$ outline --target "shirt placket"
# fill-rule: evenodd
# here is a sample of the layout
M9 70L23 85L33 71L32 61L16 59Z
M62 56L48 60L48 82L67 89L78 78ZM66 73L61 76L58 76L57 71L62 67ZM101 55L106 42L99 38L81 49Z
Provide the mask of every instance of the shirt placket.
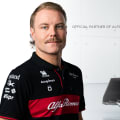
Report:
M63 81L64 77L62 71L59 69L54 69L54 71L58 77L60 81L61 86L63 89Z

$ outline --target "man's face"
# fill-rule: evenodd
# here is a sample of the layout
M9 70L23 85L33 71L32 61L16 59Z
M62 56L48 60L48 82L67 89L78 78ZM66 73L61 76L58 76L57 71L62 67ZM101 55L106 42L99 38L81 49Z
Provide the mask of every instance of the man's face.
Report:
M36 52L41 52L45 54L51 54L56 55L62 52L62 50L65 46L66 40L66 26L65 19L61 12L54 10L45 9L38 11L35 17L34 26L34 28L31 28L31 34L34 41L35 39Z

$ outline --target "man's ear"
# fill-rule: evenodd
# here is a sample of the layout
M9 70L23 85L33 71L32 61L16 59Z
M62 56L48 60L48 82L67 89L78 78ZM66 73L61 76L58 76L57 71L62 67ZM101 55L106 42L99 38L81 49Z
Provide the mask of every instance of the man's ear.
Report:
M33 40L35 40L35 32L34 28L31 27L30 30L30 34Z
M65 29L66 29L66 36L67 34L67 25Z

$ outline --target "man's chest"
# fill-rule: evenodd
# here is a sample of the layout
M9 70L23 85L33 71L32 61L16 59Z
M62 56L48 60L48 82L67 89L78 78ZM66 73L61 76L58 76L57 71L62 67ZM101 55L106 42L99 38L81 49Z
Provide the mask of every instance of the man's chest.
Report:
M56 116L57 114L57 116L65 114L76 114L80 111L79 110L80 92L79 77L77 74L67 71L66 72L54 70L53 71L49 71L42 69L44 70L39 70L35 72L31 76L31 84L30 86L31 90L30 99L28 103L29 110L32 117L38 118Z
M31 76L31 99L41 98L48 97L57 96L63 94L77 94L75 95L79 94L80 90L80 82L79 75L76 74L70 71L68 71L64 72L55 70L51 71L43 70L39 70L37 71L33 74Z

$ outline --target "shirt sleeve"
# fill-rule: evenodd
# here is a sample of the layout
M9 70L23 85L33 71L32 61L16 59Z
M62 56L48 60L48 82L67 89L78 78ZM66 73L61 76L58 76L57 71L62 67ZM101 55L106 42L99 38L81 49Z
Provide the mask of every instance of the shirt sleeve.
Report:
M0 110L0 118L3 118L11 120L24 120L26 112L28 108L27 109L28 97L28 88L26 84L26 78L24 72L22 72L17 70L13 70L9 75L7 79L6 83L4 87L1 99Z
M84 90L83 81L82 74L81 69L79 74L80 75L79 78L80 85L79 83L80 89L80 97L79 108L79 112L83 111L84 109L85 111L85 103L84 94Z

